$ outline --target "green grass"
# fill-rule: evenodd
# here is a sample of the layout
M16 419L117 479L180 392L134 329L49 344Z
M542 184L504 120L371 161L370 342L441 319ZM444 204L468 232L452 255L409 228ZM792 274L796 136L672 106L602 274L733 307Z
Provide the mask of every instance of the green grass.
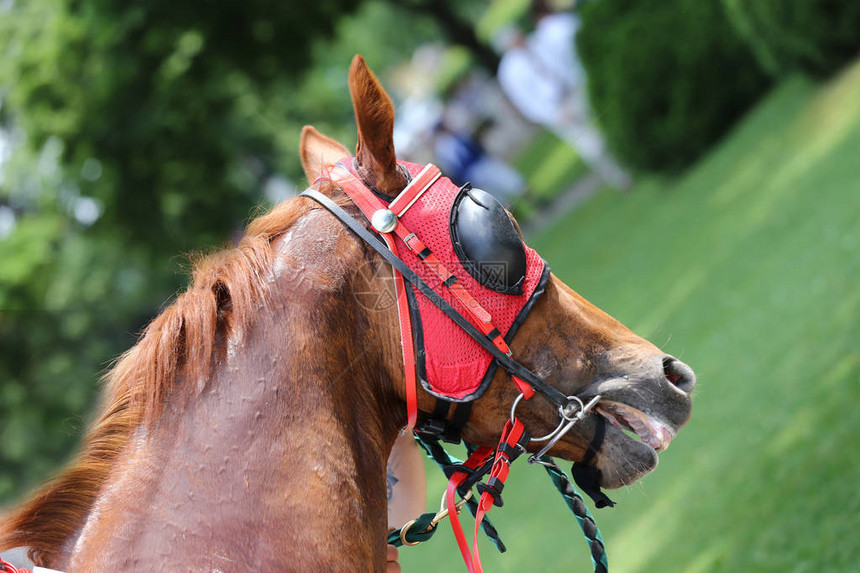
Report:
M699 375L692 421L666 453L655 473L613 495L619 506L594 512L607 544L611 571L616 573L673 572L854 572L860 559L860 448L857 444L860 394L860 64L821 88L798 78L776 89L718 148L678 181L643 180L627 195L605 191L531 241L567 283L642 335L691 364ZM542 471L516 463L506 488L506 505L491 514L510 550L501 556L487 543L480 545L487 572L528 571L538 572L589 571L590 564L579 530ZM405 572L465 571L446 523L430 544L400 550ZM433 504L444 486L435 473L429 473Z

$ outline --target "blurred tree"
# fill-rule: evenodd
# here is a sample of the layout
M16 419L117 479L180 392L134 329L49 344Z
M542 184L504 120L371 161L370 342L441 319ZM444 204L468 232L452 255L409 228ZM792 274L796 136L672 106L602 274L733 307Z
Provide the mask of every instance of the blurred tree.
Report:
M467 14L462 7L470 8L474 7L474 3L449 0L390 0L391 3L404 9L410 13L419 13L433 18L437 24L439 29L451 44L462 46L472 54L476 62L492 74L496 72L500 59L497 53L477 36L474 21L474 14Z
M309 64L314 37L331 35L338 18L356 8L361 0L324 0L306 3L251 0L241 3L210 2L201 5L172 1L127 2L116 0L30 0L14 3L0 36L5 54L2 70L5 98L32 148L41 148L49 137L59 138L63 146L62 160L66 181L86 165L97 165L98 176L82 177L76 182L81 193L101 201L103 213L94 227L97 231L123 229L124 239L174 251L212 243L245 217L254 200L247 192L271 170L271 147L261 133L255 97L264 97L275 80L297 74Z
M738 33L751 47L763 69L773 76L778 76L798 70L818 76L825 76L834 72L855 58L860 52L860 3L853 0L723 0L731 20Z
M641 170L672 171L688 166L732 126L734 122L769 86L769 80L759 68L748 48L739 38L729 23L720 0L668 0L661 2L638 2L634 0L602 0L586 4L582 10L582 28L577 37L577 47L588 76L588 88L591 107L615 155L631 168Z

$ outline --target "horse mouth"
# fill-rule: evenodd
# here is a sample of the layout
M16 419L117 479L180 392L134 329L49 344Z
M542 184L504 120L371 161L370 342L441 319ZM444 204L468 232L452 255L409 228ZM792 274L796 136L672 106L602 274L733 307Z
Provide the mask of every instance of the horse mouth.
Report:
M595 407L595 411L601 415L630 439L638 441L650 447L656 452L660 452L666 450L675 436L675 432L665 424L635 408L624 403L603 400Z

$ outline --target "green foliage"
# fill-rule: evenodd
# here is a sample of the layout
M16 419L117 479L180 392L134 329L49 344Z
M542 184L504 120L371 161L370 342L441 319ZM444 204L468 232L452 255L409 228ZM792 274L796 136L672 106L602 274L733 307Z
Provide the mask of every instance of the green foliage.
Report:
M217 3L201 6L168 0L138 3L109 0L85 3L57 0L31 0L15 4L0 34L8 57L2 67L2 76L16 125L26 133L29 145L38 150L52 136L62 141L65 182L77 185L81 193L101 200L105 212L95 230L122 228L126 239L166 251L186 250L219 241L246 216L255 199L250 192L273 171L272 139L255 116L272 86L308 65L313 37L330 34L341 12L354 8L360 0L274 4L257 0L239 4ZM70 176L92 160L100 163L100 176L92 178Z
M719 0L672 0L653 2L626 0L603 0L585 5L582 11L583 26L577 38L578 50L589 77L589 95L593 111L607 138L610 147L623 163L636 170L676 170L690 164L712 145L767 88L768 82L745 45L737 37L729 23Z
M750 46L763 68L774 77L799 70L818 76L829 75L851 61L860 51L860 3L849 0L723 0L731 20L739 34Z

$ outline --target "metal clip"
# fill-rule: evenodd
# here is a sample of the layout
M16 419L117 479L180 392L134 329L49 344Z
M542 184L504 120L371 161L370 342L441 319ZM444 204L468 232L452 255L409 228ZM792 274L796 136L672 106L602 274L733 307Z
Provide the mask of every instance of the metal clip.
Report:
M446 495L443 493L439 511L431 521L428 526L424 531L424 533L428 532L436 527L441 520L448 516L450 510L446 505ZM401 543L405 546L414 546L423 543L420 541L410 542L406 540L406 534L416 522L416 519L413 519L402 526L399 535ZM472 497L472 490L469 490L465 496L460 501L455 503L455 511L459 512L460 508Z
M445 494L443 495L440 506L440 510L430 523L430 526L434 526L443 519L449 515L449 508L447 507ZM457 512L473 495L471 488L462 499L454 504Z

